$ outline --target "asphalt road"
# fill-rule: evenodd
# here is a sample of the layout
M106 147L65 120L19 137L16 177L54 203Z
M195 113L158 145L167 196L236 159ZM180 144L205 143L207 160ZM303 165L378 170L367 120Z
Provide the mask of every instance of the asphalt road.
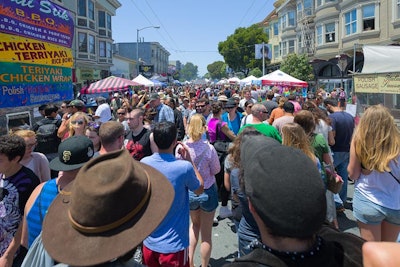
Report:
M211 255L210 264L213 267L219 267L233 260L237 256L238 242L234 224L230 219L224 219L219 221L218 225L214 226L213 229L212 236L213 246ZM352 214L352 205L351 207L354 185L349 183L348 188L348 202L345 206L346 210L344 213L338 214L338 218L339 224L340 229L345 232L349 232L354 234L359 235L359 232L357 227L356 222ZM195 266L200 267L201 262L200 257L199 248L200 242L197 247L195 258ZM218 214L218 208L216 214Z

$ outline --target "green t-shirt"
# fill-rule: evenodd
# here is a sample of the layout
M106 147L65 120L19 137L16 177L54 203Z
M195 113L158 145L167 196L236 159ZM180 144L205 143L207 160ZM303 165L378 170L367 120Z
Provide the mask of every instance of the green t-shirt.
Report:
M247 124L241 127L238 133L239 135L245 128L250 127L252 127L256 129L259 132L268 137L270 137L282 143L282 139L281 136L276 128L270 125L264 123L261 123L257 124Z

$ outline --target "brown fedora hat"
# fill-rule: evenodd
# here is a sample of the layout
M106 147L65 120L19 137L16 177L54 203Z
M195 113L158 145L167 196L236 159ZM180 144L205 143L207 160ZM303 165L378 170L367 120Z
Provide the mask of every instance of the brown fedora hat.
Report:
M115 152L105 154L91 160L81 168L74 181L61 191L49 208L43 224L42 238L45 248L53 259L59 262L74 266L90 266L107 262L126 254L142 242L161 222L169 210L174 198L174 189L166 177L153 168L132 159L127 150L120 150Z

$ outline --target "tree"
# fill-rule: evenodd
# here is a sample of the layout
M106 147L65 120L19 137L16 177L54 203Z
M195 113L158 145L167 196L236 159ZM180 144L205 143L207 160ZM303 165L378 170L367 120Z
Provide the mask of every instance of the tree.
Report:
M262 76L262 72L258 67L253 69L249 72L249 76L252 75L259 78L260 77Z
M262 67L262 59L255 59L255 44L268 43L268 38L261 27L255 24L247 28L237 28L232 35L228 36L227 40L219 43L218 46L219 53L224 57L224 60L230 68L231 68L236 72L243 72L247 77L250 70L257 67L261 69Z
M207 66L208 73L209 73L211 78L220 80L222 78L226 76L226 64L222 61L215 61Z
M180 81L183 81L188 80L188 81L196 79L198 75L198 66L197 66L190 62L187 62L187 63L183 65L180 71Z
M312 65L310 64L309 63L309 59L307 55L305 54L298 55L296 54L289 54L283 62L281 63L280 70L298 79L305 81L309 81L314 80L313 69Z

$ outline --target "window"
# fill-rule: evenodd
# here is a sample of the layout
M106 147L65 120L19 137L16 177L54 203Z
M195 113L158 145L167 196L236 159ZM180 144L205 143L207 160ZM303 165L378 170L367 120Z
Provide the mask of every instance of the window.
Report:
M87 39L87 34L85 33L79 32L78 37L79 48L79 52L83 52L87 53L88 52Z
M86 17L86 0L78 0L78 16Z
M327 23L329 24L325 24L325 43L329 43L337 41L335 39L335 23Z
M293 11L289 11L288 14L288 26L295 26L295 12Z
M281 24L281 28L282 30L286 28L287 26L286 14L281 17L280 18Z
M357 15L356 9L352 10L352 11L345 13L345 33L346 35L350 35L356 33L357 31Z
M111 15L107 13L106 16L107 29L110 30L111 30Z
M400 0L397 0L396 8L397 14L396 15L396 19L400 19Z
M298 2L297 5L297 15L298 19L302 18L303 14L303 10L302 9L303 7L301 2Z
M279 26L277 22L276 21L273 25L273 30L274 36L278 36L279 34Z
M265 34L269 37L267 38L271 38L270 33L270 28L265 28L264 30Z
M91 54L95 54L95 37L93 35L89 35L89 53Z
M317 45L322 45L323 43L323 37L322 39L323 31L323 27L324 26L321 25L317 26L316 33L317 31Z
M274 45L273 47L274 55L274 59L276 59L280 57L280 52L279 45Z
M289 46L288 44L289 48L288 46L289 50L289 53L295 53L295 41L293 40L289 40L288 42Z
M99 56L104 58L105 56L106 58L106 42L104 41L99 41Z
M95 19L94 16L94 5L93 1L89 0L88 5L88 15L89 19L93 20Z
M307 16L313 15L313 0L304 0L304 15Z
M287 43L285 42L283 42L281 43L282 47L282 56L286 56L287 54Z
M107 58L112 58L112 47L111 43L107 42L106 45L106 54Z
M101 28L106 28L105 12L103 11L98 11L98 26Z
M363 29L364 31L373 30L375 29L375 5L373 4L371 5L369 5L363 6L362 10L363 18Z
M302 51L301 47L302 48L303 47L302 36L300 35L297 36L298 46L298 51Z

